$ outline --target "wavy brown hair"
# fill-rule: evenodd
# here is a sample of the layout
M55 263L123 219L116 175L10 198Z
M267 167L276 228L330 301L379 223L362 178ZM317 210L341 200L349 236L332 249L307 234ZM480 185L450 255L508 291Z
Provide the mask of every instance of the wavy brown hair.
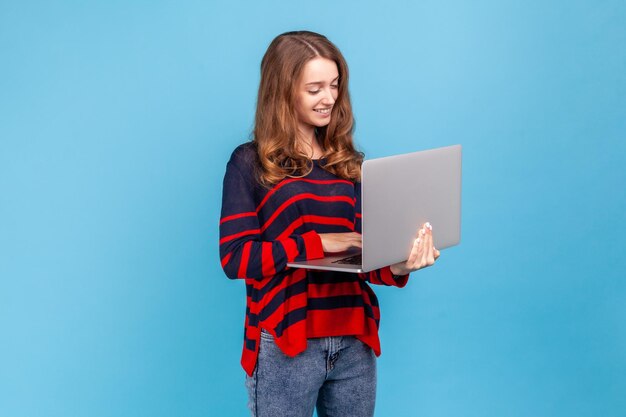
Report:
M316 128L316 137L323 153L324 169L342 178L354 181L360 180L361 166L363 155L355 149L352 138L354 123L348 89L348 68L345 60L338 48L322 35L307 31L286 32L276 37L269 46L262 60L261 67L261 79L258 93L253 140L256 146L260 162L260 168L258 174L259 181L267 187L275 184L287 177L302 177L311 172L313 165L309 157L302 152L297 143L298 123L295 111L296 89L306 63L319 56L336 62L339 74L338 92L328 125Z

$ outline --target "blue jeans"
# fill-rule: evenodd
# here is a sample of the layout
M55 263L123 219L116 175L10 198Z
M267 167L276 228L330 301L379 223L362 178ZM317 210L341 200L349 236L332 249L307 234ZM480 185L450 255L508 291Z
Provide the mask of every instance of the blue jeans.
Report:
M248 390L249 401L248 405L253 417L312 417L315 406L319 417L362 417L373 416L376 392L376 356L370 348L354 337L350 336L308 339L306 351L294 357L288 357L277 347L270 333L262 331L257 365L252 376L246 376L246 386Z

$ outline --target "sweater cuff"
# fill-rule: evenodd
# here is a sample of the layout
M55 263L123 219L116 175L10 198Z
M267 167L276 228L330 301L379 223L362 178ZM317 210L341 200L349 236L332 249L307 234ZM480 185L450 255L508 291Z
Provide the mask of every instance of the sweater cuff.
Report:
M381 269L381 277L390 285L396 286L401 288L405 286L408 282L409 274L403 275L394 275L391 271L390 266L388 266Z
M323 247L321 239L317 232L313 231L309 231L301 235L302 239L303 239L306 251L306 260L319 259L324 257Z

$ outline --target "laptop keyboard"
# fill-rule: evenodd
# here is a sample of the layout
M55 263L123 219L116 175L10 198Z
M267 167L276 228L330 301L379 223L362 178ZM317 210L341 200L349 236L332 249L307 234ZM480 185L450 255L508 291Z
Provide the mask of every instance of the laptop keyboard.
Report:
M352 256L345 258L341 259L331 262L334 263L343 264L358 265L362 264L362 256L363 255L360 254Z

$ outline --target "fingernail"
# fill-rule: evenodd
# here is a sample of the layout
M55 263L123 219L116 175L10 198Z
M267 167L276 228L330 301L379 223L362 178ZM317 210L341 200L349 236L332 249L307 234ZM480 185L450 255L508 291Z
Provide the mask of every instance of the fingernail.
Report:
M421 240L419 237L415 240L415 244L419 244Z
M424 235L425 234L425 230L422 228L419 233L420 235Z
M430 230L432 230L432 225L428 222L426 222L425 224L425 228L426 227Z

